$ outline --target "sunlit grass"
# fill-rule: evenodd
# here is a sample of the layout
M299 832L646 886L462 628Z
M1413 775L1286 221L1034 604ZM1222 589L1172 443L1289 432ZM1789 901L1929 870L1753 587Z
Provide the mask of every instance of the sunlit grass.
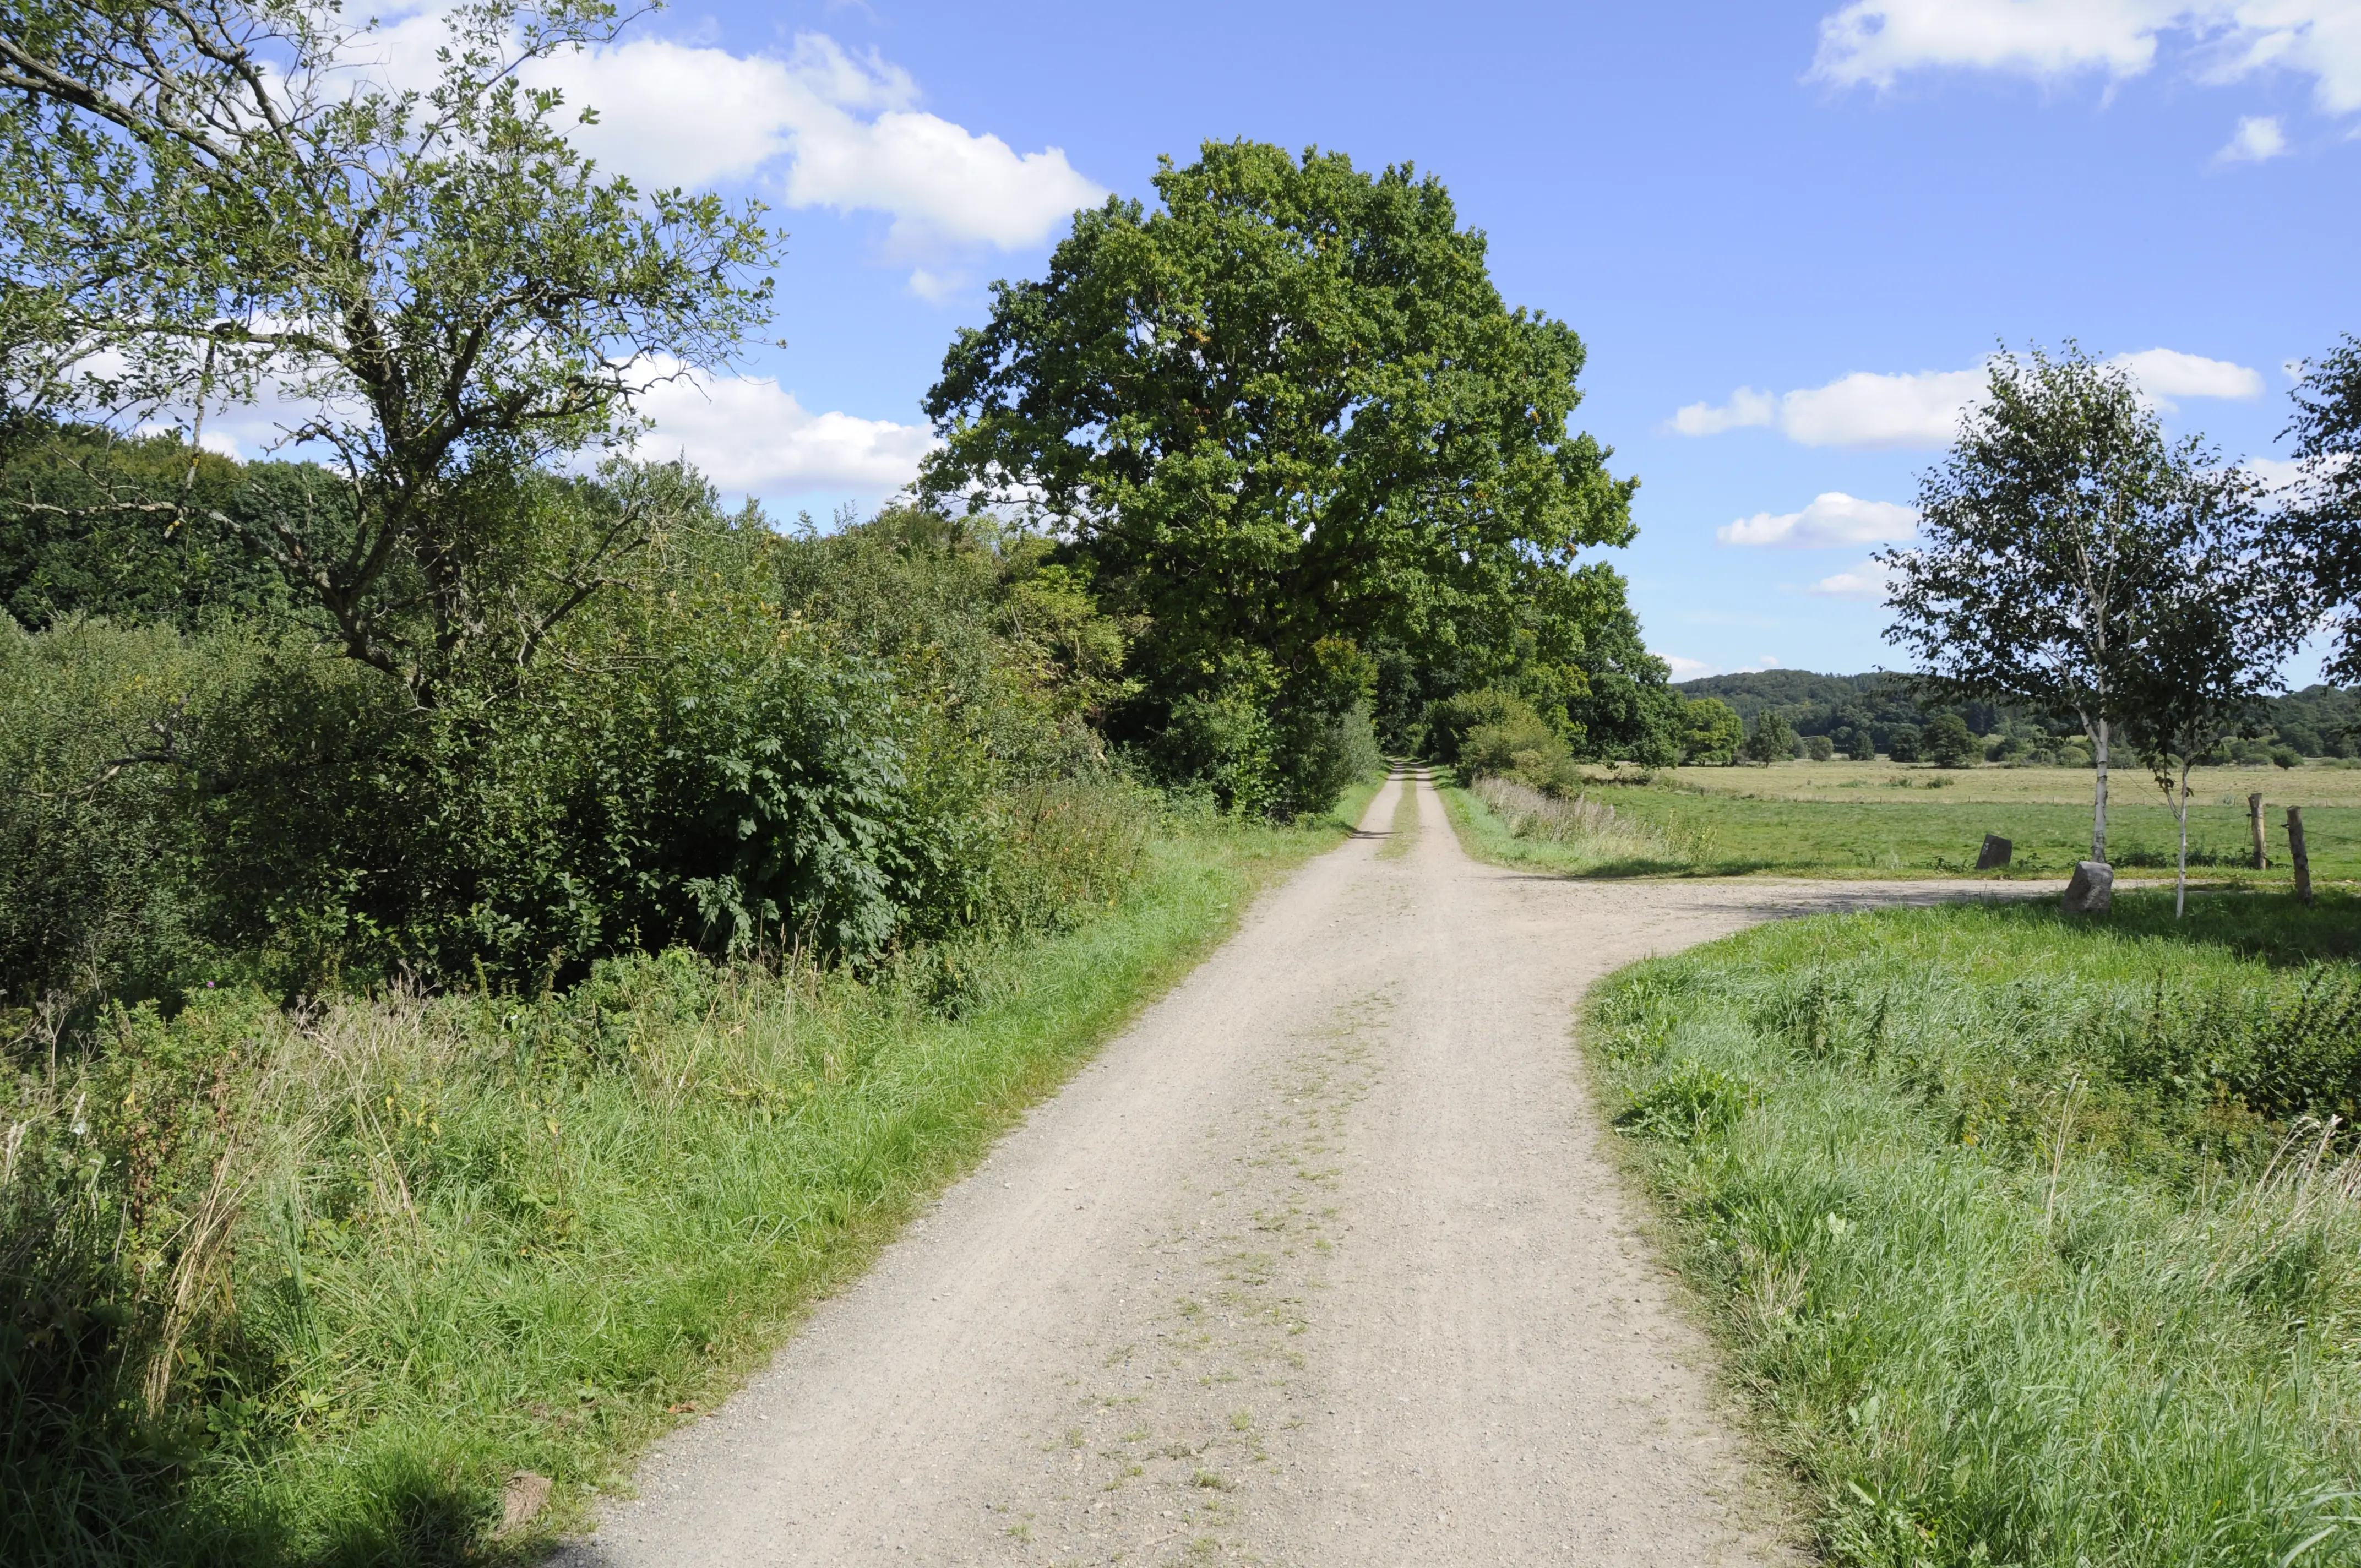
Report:
M223 1085L225 1238L199 1269L199 1307L166 1363L172 1392L157 1418L12 1403L0 1469L0 1561L441 1563L534 1557L538 1537L493 1541L504 1477L526 1468L558 1484L538 1531L567 1527L652 1436L714 1403L764 1358L815 1298L859 1271L906 1218L1228 930L1258 886L1339 838L1346 822L1332 817L1286 828L1205 823L1150 840L1138 876L1106 906L1076 911L1060 932L919 949L872 976L712 966L683 953L610 964L574 993L357 999L292 1017L252 997L202 1003L143 1047L167 1067L218 1061ZM16 1103L34 1139L71 1152L79 1099L28 1091ZM1356 817L1370 791L1359 788L1338 809Z
M1878 1564L2323 1563L2361 1561L2354 1497L2361 1452L2361 1177L2344 1123L2323 1142L2322 1117L2350 1116L2361 1093L2361 979L2352 964L2361 905L2337 895L2310 912L2278 895L2209 895L2177 927L2167 896L2131 894L2112 921L2069 921L2047 906L1955 906L1787 922L1620 972L1595 994L1584 1034L1604 1101L1627 1129L1620 1143L1666 1204L1672 1251L1708 1303L1762 1432L1812 1489L1822 1548L1838 1562Z

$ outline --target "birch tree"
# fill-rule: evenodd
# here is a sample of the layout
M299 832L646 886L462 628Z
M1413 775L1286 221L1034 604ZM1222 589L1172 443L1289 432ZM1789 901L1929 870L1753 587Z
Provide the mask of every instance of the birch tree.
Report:
M2191 771L2199 760L2261 719L2263 700L2282 687L2279 667L2300 642L2305 629L2296 585L2267 539L2260 486L2247 471L2218 467L2192 445L2172 453L2155 510L2159 567L2128 619L2128 652L2121 695L2130 731L2175 816L2179 840L2175 916L2185 913Z
M2157 506L2169 466L2167 440L2126 371L2091 359L2070 342L2059 356L2036 349L2024 360L2004 350L1991 361L1986 396L1964 413L1950 454L1920 482L1923 543L1884 552L1894 619L1884 636L1915 656L1921 692L1939 701L1984 698L2079 720L2092 747L2095 767L2092 859L2104 861L2111 754L2125 719L2131 615L2167 565Z

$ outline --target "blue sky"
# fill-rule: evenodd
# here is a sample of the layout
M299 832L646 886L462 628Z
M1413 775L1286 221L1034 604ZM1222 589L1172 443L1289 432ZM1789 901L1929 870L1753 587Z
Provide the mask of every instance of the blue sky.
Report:
M782 513L873 505L905 477L928 440L917 406L955 327L983 319L991 278L1037 274L1072 206L1106 190L1146 196L1157 157L1234 136L1345 150L1366 168L1408 159L1447 181L1465 222L1487 232L1505 296L1573 323L1591 347L1580 422L1615 447L1617 470L1640 476L1638 543L1616 553L1653 646L1683 675L1766 665L1858 671L1889 660L1867 557L1877 537L1907 534L1915 474L1935 460L1953 410L1993 346L2076 338L2095 353L2128 355L2176 432L2204 431L2234 455L2274 455L2294 361L2361 324L2361 0L1856 0L1856 4L1318 5L1272 0L1174 6L871 0L868 4L683 5L635 23L618 49L555 68L571 95L600 108L599 156L636 176L763 196L792 238L778 276L780 348L750 354L740 374L658 402L659 441Z

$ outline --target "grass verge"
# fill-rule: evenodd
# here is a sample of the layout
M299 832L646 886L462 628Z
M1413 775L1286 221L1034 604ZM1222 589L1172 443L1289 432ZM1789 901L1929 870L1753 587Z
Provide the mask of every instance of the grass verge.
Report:
M113 1268L162 1279L159 1321L137 1324L91 1279L81 1303L8 1321L9 1410L0 1456L0 1561L402 1563L534 1560L660 1431L725 1396L819 1297L859 1272L907 1217L1225 934L1257 888L1336 840L1367 802L1372 784L1349 795L1334 817L1286 828L1201 826L1152 839L1127 889L1054 934L921 950L874 977L715 967L683 952L608 964L570 993L355 999L291 1017L255 996L221 995L165 1022L149 1011L121 1016L106 1051L79 1075L18 1086L5 1142L10 1201L101 1189L107 1169L124 1169ZM555 1478L551 1506L526 1532L497 1538L503 1480L520 1468ZM97 1104L122 1108L119 1146L93 1149ZM106 1383L99 1370L136 1342L145 1360Z
M1783 923L1618 972L1592 995L1583 1038L1628 1157L1663 1201L1673 1257L1703 1296L1765 1437L1817 1497L1820 1546L1835 1561L1860 1564L2345 1563L2361 1560L2361 1163L2347 1131L2361 1100L2361 901L2332 895L2313 910L2249 894L2207 895L2176 926L2168 894L2132 894L2110 920L2070 922L2044 903L1914 909Z

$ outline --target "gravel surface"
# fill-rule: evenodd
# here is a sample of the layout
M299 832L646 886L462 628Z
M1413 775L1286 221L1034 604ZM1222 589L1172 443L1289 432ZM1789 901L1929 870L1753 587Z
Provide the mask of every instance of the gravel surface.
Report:
M1612 969L1783 916L1993 893L1990 883L1576 882L1477 864L1459 849L1433 789L1420 786L1419 832L1389 845L1400 777L1372 803L1357 836L1261 898L1232 938L944 1197L736 1398L651 1452L628 1498L555 1560L570 1566L881 1563L1686 1564L1787 1561L1788 1520L1727 1420L1703 1336L1684 1318L1604 1148L1568 1029L1584 989Z

